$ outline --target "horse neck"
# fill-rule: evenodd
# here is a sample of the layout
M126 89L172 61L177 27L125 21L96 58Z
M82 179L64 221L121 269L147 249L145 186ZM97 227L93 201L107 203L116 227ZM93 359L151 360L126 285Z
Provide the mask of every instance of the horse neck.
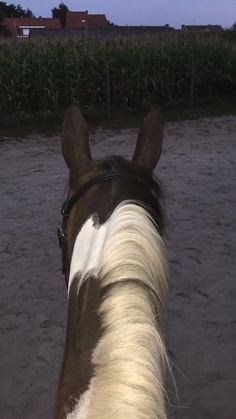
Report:
M74 328L68 324L68 346L73 346L75 329L77 334L75 355L68 368L74 362L74 370L80 372L73 381L77 386L77 390L72 392L76 401L66 419L105 419L109 411L109 417L120 419L129 416L136 419L143 418L165 418L164 369L168 363L160 326L163 313L163 300L166 286L165 271L165 257L164 244L149 214L136 203L125 202L118 206L107 221L102 225L96 225L87 219L75 242L71 265L70 290L74 289L82 308L83 315L78 312L74 321L77 326ZM93 286L96 294L92 305ZM90 341L85 343L87 335L90 335ZM81 243L83 243L83 254L81 254ZM97 313L95 317L89 313ZM69 305L73 305L69 298Z

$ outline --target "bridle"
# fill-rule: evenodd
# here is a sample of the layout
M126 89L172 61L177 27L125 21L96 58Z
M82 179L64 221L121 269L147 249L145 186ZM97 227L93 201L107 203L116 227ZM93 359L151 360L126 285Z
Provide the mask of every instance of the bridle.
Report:
M68 196L64 202L62 206L61 212L63 217L62 224L57 230L57 233L59 241L59 245L62 251L62 271L65 277L66 283L68 285L69 274L69 270L67 256L67 224L70 213L75 204L79 201L81 197L83 197L88 190L94 186L97 185L112 181L116 179L120 179L128 176L118 172L114 172L110 171L108 173L94 177L86 183L76 192L70 197Z

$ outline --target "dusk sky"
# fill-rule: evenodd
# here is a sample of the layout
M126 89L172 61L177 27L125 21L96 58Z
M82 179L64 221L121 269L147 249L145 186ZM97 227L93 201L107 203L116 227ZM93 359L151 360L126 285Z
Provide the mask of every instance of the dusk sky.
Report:
M108 19L112 22L122 25L161 25L168 24L177 28L184 24L219 24L225 27L230 27L236 20L236 0L129 0L65 0L64 3L68 6L70 10L87 10L91 13L105 13ZM49 0L24 0L12 1L6 3L20 4L24 8L30 8L36 16L40 15L44 17L51 16L51 9L59 4L61 1Z

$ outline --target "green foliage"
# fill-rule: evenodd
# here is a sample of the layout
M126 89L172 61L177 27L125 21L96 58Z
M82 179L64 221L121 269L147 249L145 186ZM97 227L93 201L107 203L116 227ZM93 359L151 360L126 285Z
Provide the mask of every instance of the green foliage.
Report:
M236 24L234 24L231 29L227 29L223 31L223 35L224 39L229 41L232 42L236 42Z
M105 109L106 103L106 63L109 62L111 77L111 95L113 107L138 107L144 97L149 97L154 101L161 103L175 103L181 101L189 101L191 78L194 73L194 92L196 98L205 98L230 95L235 92L236 80L236 51L233 44L219 40L203 39L198 40L190 39L180 39L176 42L165 40L159 41L155 38L128 39L109 41L85 40L6 42L0 43L0 111L11 113L19 111L57 110L65 107L74 99L78 100L83 107L93 106Z
M5 2L0 2L0 15L4 17L35 17L30 9L23 9L19 3L16 7L14 4L7 5L7 3Z
M60 18L61 25L64 29L66 22L66 15L67 11L69 11L68 7L63 3L60 3L58 7L54 7L52 10L52 17L55 18Z

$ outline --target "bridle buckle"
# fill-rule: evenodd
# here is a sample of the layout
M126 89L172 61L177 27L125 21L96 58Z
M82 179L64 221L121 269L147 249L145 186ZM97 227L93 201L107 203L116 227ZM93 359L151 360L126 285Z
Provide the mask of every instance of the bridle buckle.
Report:
M57 234L59 242L60 249L61 248L62 248L64 244L65 246L66 242L66 235L62 227L59 227L57 230Z

